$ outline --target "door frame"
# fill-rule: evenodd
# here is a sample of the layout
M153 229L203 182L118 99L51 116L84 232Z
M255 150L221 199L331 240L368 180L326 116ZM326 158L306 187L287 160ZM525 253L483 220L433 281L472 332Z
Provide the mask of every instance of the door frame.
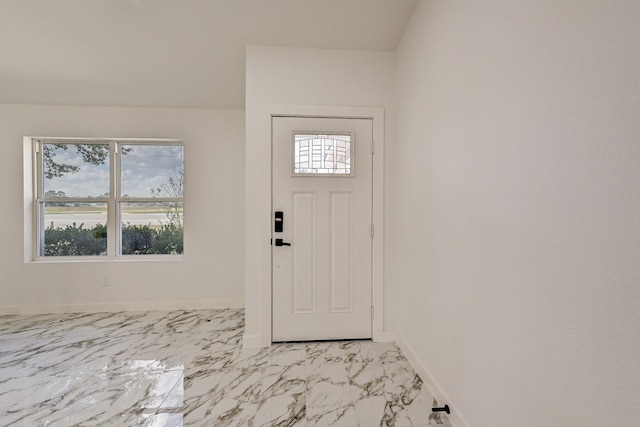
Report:
M373 309L372 330L374 341L393 341L393 334L384 331L384 287L383 283L384 247L384 144L385 137L384 109L380 107L357 107L278 105L264 105L254 111L251 117L246 117L245 204L245 333L243 337L243 347L264 347L272 344L272 253L271 249L272 201L272 118L279 117L337 118L372 119L374 147L373 163L372 219L375 228L372 243L372 305Z

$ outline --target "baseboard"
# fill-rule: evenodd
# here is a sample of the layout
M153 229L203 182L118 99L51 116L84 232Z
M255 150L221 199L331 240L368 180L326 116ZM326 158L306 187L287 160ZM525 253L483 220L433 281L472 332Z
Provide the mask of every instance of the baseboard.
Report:
M82 304L58 304L11 306L0 306L0 314L38 314L61 313L83 313L106 312L133 311L161 311L184 310L209 309L219 309L230 308L237 309L244 308L244 300L193 300L191 301L151 301L122 303Z
M398 341L397 334L396 334L392 332L384 331L376 333L375 330L373 336L373 341L376 342L396 342Z
M242 344L243 348L260 348L265 347L265 346L262 341L262 335L258 334L245 334L243 335Z
M405 355L422 380L427 389L440 404L448 404L451 408L451 413L448 417L451 424L455 427L470 427L470 425L463 416L456 408L455 403L450 400L447 395L429 371L420 360L411 347L402 336L398 333L396 343Z

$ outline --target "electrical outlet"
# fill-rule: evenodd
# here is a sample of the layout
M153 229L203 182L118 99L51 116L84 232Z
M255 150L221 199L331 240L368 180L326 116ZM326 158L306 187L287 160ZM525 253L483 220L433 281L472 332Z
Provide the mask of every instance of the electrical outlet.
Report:
M103 275L102 278L101 282L102 286L109 286L110 284L110 279L109 275Z

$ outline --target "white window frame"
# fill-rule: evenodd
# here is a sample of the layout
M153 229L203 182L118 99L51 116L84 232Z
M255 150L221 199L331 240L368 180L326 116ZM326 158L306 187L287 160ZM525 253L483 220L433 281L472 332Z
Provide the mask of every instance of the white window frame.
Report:
M184 205L184 187L182 197L122 197L120 181L121 174L120 147L124 145L178 145L184 147L183 141L176 139L143 139L121 138L71 138L49 137L25 137L25 148L28 143L32 152L31 173L27 171L25 159L25 179L30 175L32 179L31 191L32 197L33 232L31 239L33 246L31 260L36 261L61 262L129 260L178 259L183 259L184 249L182 254L122 254L122 223L120 203L150 202L154 203L171 202L180 202ZM64 198L65 202L89 203L102 202L107 204L107 255L61 256L43 256L45 226L42 208L46 202L61 202L60 198L44 197L44 166L42 148L42 143L96 144L109 146L109 197L72 197ZM32 233L26 233L25 240ZM25 191L30 186L25 185Z

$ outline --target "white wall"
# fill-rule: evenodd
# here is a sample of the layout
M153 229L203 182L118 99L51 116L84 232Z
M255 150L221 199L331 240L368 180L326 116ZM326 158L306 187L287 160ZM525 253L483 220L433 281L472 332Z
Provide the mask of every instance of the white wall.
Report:
M159 109L0 105L0 145L4 153L0 158L0 174L3 184L3 202L0 206L0 218L3 224L0 251L0 312L16 312L214 307L243 305L244 259L244 200L244 113L240 110ZM23 136L172 138L185 140L185 253L182 261L137 261L58 263L24 262L23 215ZM111 286L101 286L101 276L110 275Z
M395 57L393 53L250 46L247 50L246 79L246 230L246 316L245 345L253 346L270 344L270 269L271 167L270 115L274 112L286 110L292 106L310 107L306 111L336 111L336 107L390 107L393 102L393 78ZM391 129L387 113L384 132L388 135Z
M430 0L420 2L398 50L396 143L393 163L394 179L387 202L395 207L387 222L388 282L392 318L401 338L452 405L457 426L636 426L640 417L640 48L640 2L635 0L493 1Z

